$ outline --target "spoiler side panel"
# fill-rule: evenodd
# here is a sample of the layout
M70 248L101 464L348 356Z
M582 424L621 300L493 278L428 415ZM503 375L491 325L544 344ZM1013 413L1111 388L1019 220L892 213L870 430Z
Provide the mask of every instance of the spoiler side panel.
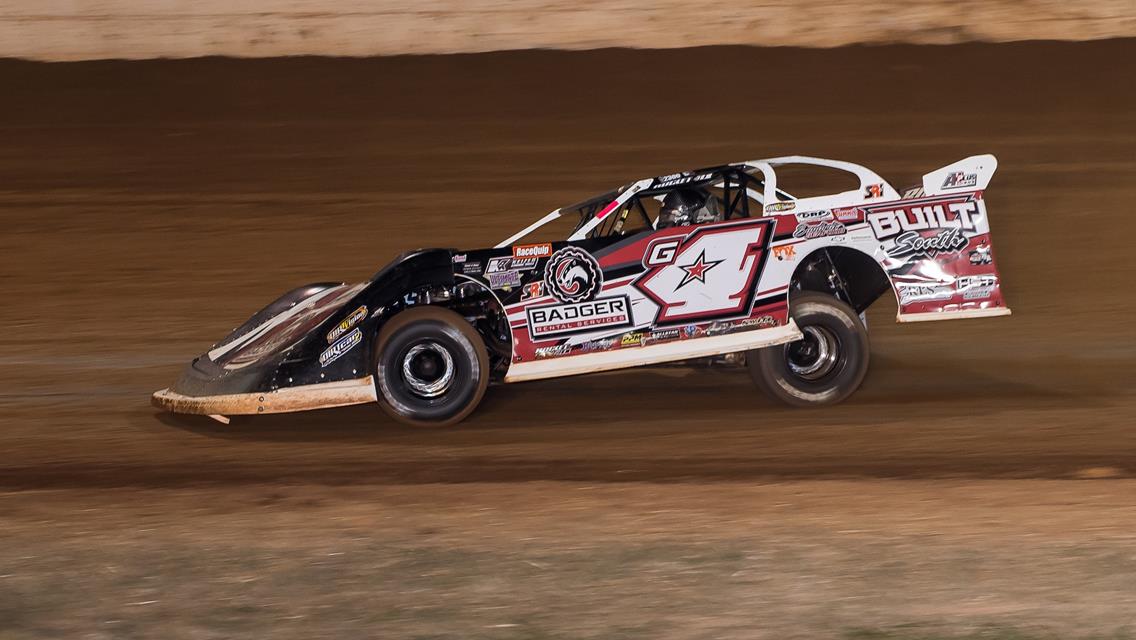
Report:
M924 175L923 189L910 192L901 200L866 209L867 221L880 244L875 255L888 275L898 302L898 322L907 322L1010 315L1002 293L1001 280L995 260L984 193L998 163L992 155L978 154Z

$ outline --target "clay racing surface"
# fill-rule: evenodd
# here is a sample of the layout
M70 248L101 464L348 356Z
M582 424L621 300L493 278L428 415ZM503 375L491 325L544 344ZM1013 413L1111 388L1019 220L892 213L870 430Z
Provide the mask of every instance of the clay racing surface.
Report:
M0 638L194 637L717 638L1128 637L1136 626L1136 395L1130 383L1136 340L1132 249L1136 122L1132 40L1095 43L869 48L826 51L715 49L657 52L523 53L371 60L215 60L52 65L0 62L0 275L6 296L0 317ZM363 279L408 247L491 245L546 211L639 177L727 161L795 153L850 159L877 170L901 190L927 171L981 151L1001 160L986 198L1011 318L896 326L894 300L884 298L872 309L873 367L861 391L843 406L811 412L783 408L759 396L742 371L669 368L495 387L471 419L451 431L408 431L369 406L216 422L157 414L148 395L173 381L182 365L281 292L306 282Z

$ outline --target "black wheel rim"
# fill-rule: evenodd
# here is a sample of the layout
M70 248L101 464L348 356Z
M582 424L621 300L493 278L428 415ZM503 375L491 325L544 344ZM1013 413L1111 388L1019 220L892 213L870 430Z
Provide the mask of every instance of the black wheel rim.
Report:
M845 358L839 336L822 325L808 325L801 328L802 339L786 344L784 351L787 367L790 373L799 379L810 382L816 382L826 379L841 369Z
M444 395L452 386L455 378L456 368L453 356L445 346L435 341L423 341L414 344L408 348L401 358L401 377L409 392L421 398L432 399Z

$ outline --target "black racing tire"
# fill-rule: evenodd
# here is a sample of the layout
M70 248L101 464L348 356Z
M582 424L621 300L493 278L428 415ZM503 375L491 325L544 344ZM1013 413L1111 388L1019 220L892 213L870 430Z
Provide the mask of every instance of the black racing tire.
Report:
M756 385L769 396L792 406L805 407L827 406L841 402L859 388L869 368L870 348L867 331L859 316L849 305L830 295L814 292L804 292L790 298L790 314L804 335L801 340L750 351L746 359L750 374Z
M461 315L442 307L418 307L400 313L387 322L380 332L376 347L373 370L378 403L384 412L401 423L417 427L443 427L455 424L466 417L478 406L488 386L490 375L488 354L481 336Z

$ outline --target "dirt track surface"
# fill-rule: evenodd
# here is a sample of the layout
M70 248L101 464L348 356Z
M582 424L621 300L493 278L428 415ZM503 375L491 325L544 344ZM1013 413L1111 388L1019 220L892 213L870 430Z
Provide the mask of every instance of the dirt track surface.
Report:
M909 623L1044 624L1062 634L1123 631L1133 620L1131 549L1130 477L1136 476L1136 395L1130 383L1136 352L1132 203L1136 196L1136 88L1131 80L1136 42L870 48L829 51L711 49L659 52L526 53L371 60L198 61L48 65L0 61L0 229L0 279L9 297L0 314L0 481L0 541L86 566L133 539L125 532L136 517L181 531L185 556L204 567L229 562L207 550L208 516L174 506L202 498L225 514L226 544L306 548L303 534L325 535L311 522L374 501L390 518L429 519L404 506L445 501L452 538L414 543L451 549L495 541L494 554L531 539L577 548L732 539L777 549L802 535L834 558L763 567L798 590L837 580L809 609L788 600L746 600L790 622L768 637L820 637ZM819 411L792 411L761 398L740 371L647 370L497 387L470 421L450 431L407 431L368 407L236 420L230 425L159 414L148 406L149 393L172 382L183 364L279 293L304 282L364 279L407 247L491 245L548 210L635 178L727 161L796 153L847 159L871 166L901 189L931 169L981 151L997 154L1001 165L986 196L1011 318L896 326L894 302L884 298L870 313L874 364L862 390L843 406ZM588 520L632 518L634 505L693 499L715 513L709 539L696 511L637 536L633 519L596 538L556 536L574 516L558 509L582 486L623 493L582 510ZM808 612L851 593L849 567L899 571L906 604L882 602L818 620ZM759 637L752 626L714 626L735 613L709 607L712 621L672 620L670 635L633 615L620 628L637 637ZM1047 588L1019 593L984 574L920 573L919 567L949 567L969 550L1001 571L1026 571ZM536 616L491 637L587 637L616 627ZM11 585L5 575L51 573L13 550L0 557L0 601L37 601L49 584ZM71 607L64 601L6 610L14 637L59 636L47 620ZM817 518L778 528L776 513L758 509L769 528L757 530L750 514L779 495ZM414 618L386 618L393 635L464 633L457 605L452 626L430 627ZM494 538L475 515L483 508L529 518ZM248 497L281 492L329 494L333 509ZM903 531L920 500L936 504L939 530ZM841 537L865 518L897 524L889 538L870 526L860 548ZM233 635L243 627L166 628L166 637ZM996 602L984 609L962 596L975 583ZM313 628L277 626L266 618L257 627L312 638ZM589 603L533 585L532 598ZM660 589L641 606L691 594ZM75 546L42 534L78 530ZM144 620L109 637L155 630ZM992 518L1033 532L983 528ZM1085 518L1050 524L1065 509ZM1084 564L1055 562L1069 548ZM617 597L621 586L608 584L593 592ZM79 508L107 509L88 521Z

